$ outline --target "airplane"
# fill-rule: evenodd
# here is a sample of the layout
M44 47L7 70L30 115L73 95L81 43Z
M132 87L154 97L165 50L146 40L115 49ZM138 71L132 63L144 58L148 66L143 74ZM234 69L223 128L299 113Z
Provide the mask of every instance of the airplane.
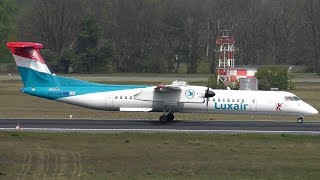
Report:
M59 76L51 73L40 53L43 45L39 43L27 42L8 42L7 47L11 50L24 86L20 91L30 95L56 101L98 110L111 111L142 112L164 112L159 118L159 121L163 123L174 120L174 113L178 112L185 113L208 113L219 114L280 115L287 115L298 116L297 122L302 124L305 115L314 115L319 114L317 110L292 93L283 91L260 91L230 90L214 89L203 86L194 86L182 81L174 81L172 84L166 85L161 84L156 86L132 85L123 85L101 84L90 82Z

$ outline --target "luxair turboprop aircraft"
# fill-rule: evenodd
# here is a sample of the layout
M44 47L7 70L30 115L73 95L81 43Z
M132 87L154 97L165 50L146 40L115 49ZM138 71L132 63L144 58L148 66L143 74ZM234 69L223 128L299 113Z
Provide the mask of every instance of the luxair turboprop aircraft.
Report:
M21 92L39 97L89 108L108 111L127 111L131 112L135 111L146 112L163 112L159 119L161 123L174 120L174 112L218 113L233 114L246 114L253 115L257 114L278 115L289 115L298 116L297 122L302 123L304 115L316 115L318 111L292 93L277 91L252 91L230 90L217 90L202 86L193 86L189 85L185 82L180 82L176 81L169 85L148 86L130 85L118 85L100 84L74 79L59 76L51 73L40 54L43 45L38 43L24 42L8 42L7 46L11 51L13 55L23 82L24 87L21 88Z

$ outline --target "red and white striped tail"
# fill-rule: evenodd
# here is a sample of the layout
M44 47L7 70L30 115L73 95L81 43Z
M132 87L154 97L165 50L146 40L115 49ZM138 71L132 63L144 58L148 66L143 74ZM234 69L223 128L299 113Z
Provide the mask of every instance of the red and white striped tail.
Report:
M44 61L40 53L40 49L42 49L43 45L39 43L27 42L9 42L8 41L7 46L11 51L15 60L17 66L27 68L33 69L34 70L40 72L51 74L51 73Z

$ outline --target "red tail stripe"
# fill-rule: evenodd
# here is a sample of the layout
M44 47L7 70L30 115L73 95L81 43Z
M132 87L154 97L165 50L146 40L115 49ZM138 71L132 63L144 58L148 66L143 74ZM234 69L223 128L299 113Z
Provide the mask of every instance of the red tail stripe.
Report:
M7 47L11 49L12 54L30 59L36 60L37 61L43 64L45 64L45 63L42 57L41 57L39 49L43 49L43 45L38 43L26 42L8 42L7 45Z
M27 42L8 42L7 45L7 47L11 49L14 48L29 48L38 49L42 49L43 47L43 45L39 43Z

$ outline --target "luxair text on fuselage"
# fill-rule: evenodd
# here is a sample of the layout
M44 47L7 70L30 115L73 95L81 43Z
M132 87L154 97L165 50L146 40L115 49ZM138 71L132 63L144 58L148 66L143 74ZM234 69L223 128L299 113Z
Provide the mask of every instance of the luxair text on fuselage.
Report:
M219 110L235 110L244 111L248 110L248 107L249 105L245 103L221 103L215 102L214 107L214 109Z

